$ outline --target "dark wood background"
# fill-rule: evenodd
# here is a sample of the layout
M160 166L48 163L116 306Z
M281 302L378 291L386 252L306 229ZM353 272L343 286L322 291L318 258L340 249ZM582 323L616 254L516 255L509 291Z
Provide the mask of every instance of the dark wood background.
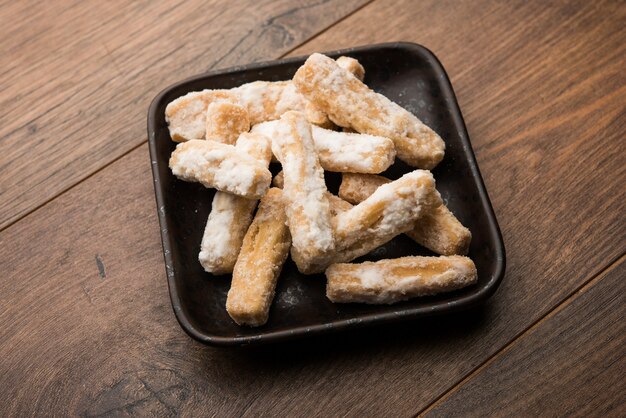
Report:
M306 415L333 416L483 416L487 415L620 416L626 415L626 280L626 191L626 4L621 1L375 1L348 0L255 1L252 9L248 1L39 1L27 0L0 4L0 105L0 408L3 416L129 415L238 416ZM507 277L487 305L470 313L282 345L245 350L214 349L192 341L177 324L169 302L146 143L145 118L150 100L165 86L209 69L351 46L398 40L418 42L432 49L449 71L507 247Z

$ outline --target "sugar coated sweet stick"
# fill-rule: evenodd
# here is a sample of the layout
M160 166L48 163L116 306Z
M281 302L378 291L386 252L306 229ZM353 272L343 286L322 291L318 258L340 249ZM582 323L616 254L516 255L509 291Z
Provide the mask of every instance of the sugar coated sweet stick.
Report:
M265 121L278 119L285 112L291 110L304 111L310 123L329 128L334 125L328 118L326 114L301 95L290 80L274 82L258 81L250 83L228 90L206 90L189 93L174 100L166 108L165 114L171 137L175 142L182 142L192 139L205 139L208 106L214 102L225 101L239 104L248 110L250 123L255 124ZM363 70L358 61L347 57L339 57L338 62L344 67L359 77ZM225 142L233 144L236 137L231 141Z
M331 218L340 213L344 212L352 208L352 204L336 196L329 192L327 192L327 196L329 201ZM281 171L273 178L272 185L274 187L280 188L282 189L284 185L284 179L283 172Z
M331 263L338 263L350 261L365 254L389 241L394 237L412 228L416 220L423 213L441 204L441 199L435 188L435 182L431 172L423 170L415 170L393 182L382 186L364 201L345 212L339 214L333 218L337 250Z
M301 95L296 89L291 80L273 82L259 81L248 83L233 89L238 94L241 101L247 108L250 117L250 121L252 125L260 124L264 122L278 120L283 113L291 110L304 112L308 121L314 124L327 127L334 126L325 113L321 111Z
M282 164L284 176L284 193L286 204L287 219L293 242L292 257L298 268L302 273L307 273L320 264L326 263L329 256L334 250L334 242L329 203L322 169L319 163L314 147L310 125L306 120L303 114L299 112L286 112L275 127L272 145L272 150Z
M363 81L365 76L365 70L363 66L359 62L359 61L353 58L345 56L342 56L336 59L337 65L353 74L355 77L361 81Z
M358 204L374 193L376 189L384 184L390 183L391 180L383 176L367 174L347 173L343 173L341 182L338 193L339 197L353 204Z
M441 161L444 155L445 145L442 139L431 129L420 121L417 117L382 95L371 90L348 71L342 68L333 60L321 54L311 55L295 74L293 80L299 92L328 115L331 120L339 126L352 128L359 132L387 137L393 140L399 158L408 164L420 168L431 169Z
M329 119L326 114L309 101L306 102L305 109L305 113L308 121L320 127L331 129L335 125ZM340 56L336 61L339 66L349 71L353 74L360 80L363 81L365 73L363 66L359 62L359 61L353 58L345 56Z
M305 106L304 113L307 119L311 124L330 129L336 126L328 117L325 113L316 107L312 102L306 101Z
M183 142L192 139L204 139L206 130L206 115L209 104L213 102L226 101L237 103L238 98L236 94L229 90L204 90L197 92L192 92L178 98L168 104L165 111L165 116L169 129L172 140L176 142Z
M250 131L251 133L260 134L266 137L266 138L271 144L274 134L274 130L277 122L279 121L276 120L272 121L267 121L256 124L252 126ZM273 154L271 162L278 162L277 158Z
M240 134L235 147L238 153L249 156L263 164L266 168L269 164L272 156L271 143L265 136L249 132L245 132Z
M215 274L226 274L232 272L246 232L252 220L252 217L257 201L252 199L248 199L228 193L217 191L214 196L211 209L206 225L201 243L201 249L198 258L205 271ZM239 138L236 145L237 151L245 154L257 160L267 167L271 156L270 144L265 137L249 133L242 133Z
M233 89L238 94L241 101L247 108L252 125L271 120L276 120L284 113L291 110L304 111L307 100L300 94L296 90L294 85L289 81L279 81L275 82L261 81L250 82Z
M390 139L378 136L363 134L339 132L326 129L316 126L312 126L312 133L316 150L322 167L327 171L365 173L379 173L386 170L394 161L396 154L394 143Z
M192 140L178 144L169 161L169 165L174 175L182 180L199 182L205 186L228 192L251 199L259 199L267 190L271 181L271 172L259 162L248 156L238 152L234 146L206 140Z
M231 273L235 264L243 238L252 220L252 214L256 206L257 200L248 199L228 193L218 191L214 196L211 209L204 232L201 244L201 249L198 258L205 271L218 275Z
M451 256L429 257L412 256L395 259L387 259L375 262L366 262L359 264L333 264L326 270L327 282L327 296L332 302L341 303L391 304L419 296L431 295L459 289L477 282L477 270L472 260L463 256Z
M467 254L472 237L471 233L454 215L443 203L429 212L425 212L415 223L414 228L404 233L418 243L436 253L444 255ZM357 204L372 194L378 187L391 181L384 177L375 175L346 173L342 175L342 180L339 191L339 196L350 203Z
M396 154L394 143L389 138L364 134L340 132L330 130L315 125L311 125L313 140L320 164L324 170L338 172L373 173L379 173L386 170L394 161ZM272 138L278 121L269 121L253 126L251 132L263 134L268 138Z
M265 121L276 120L284 113L291 110L304 112L310 123L329 128L333 125L329 120L327 115L301 95L290 80L273 82L263 81L251 82L233 89L238 95L240 100L248 109L251 124L257 124ZM357 60L347 57L340 57L337 62L345 69L354 73L356 77L362 80L364 75L364 69Z
M227 295L226 308L232 319L239 325L259 326L266 323L269 315L269 310L274 296L276 284L284 263L288 255L291 242L290 234L286 224L286 218L281 189L271 188L261 200L257 213L245 236L233 273L231 287Z
M239 104L226 101L217 101L209 104L206 113L206 129L205 138L207 139L229 144L235 144L240 134L250 130L250 123L247 110Z

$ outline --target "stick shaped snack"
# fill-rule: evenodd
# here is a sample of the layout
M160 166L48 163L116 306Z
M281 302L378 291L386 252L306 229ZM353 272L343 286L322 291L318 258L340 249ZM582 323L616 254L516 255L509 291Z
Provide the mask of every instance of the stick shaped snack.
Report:
M414 228L404 233L413 240L434 252L442 255L467 254L472 237L471 233L454 215L446 206L442 204L431 211L423 214L415 223ZM366 174L352 174L346 173L342 175L342 180L339 191L339 196L350 203L357 204L364 200L383 184L389 183L391 180L381 176Z
M351 209L353 205L337 196L327 191L327 196L329 201L331 218L340 213L344 212ZM284 185L284 179L283 172L281 171L272 179L272 186L282 189Z
M269 310L274 296L276 284L284 263L288 255L291 242L290 234L286 224L286 218L281 189L271 188L261 200L257 213L245 236L233 273L231 287L227 295L226 308L232 319L239 325L259 326L266 323L269 315Z
M283 113L291 110L300 111L304 111L307 100L300 94L296 91L295 87L291 81L278 81L274 82L262 81L254 81L256 82L247 83L233 89L238 95L241 101L247 108L252 126L253 125L266 121L279 119Z
M415 170L393 182L382 186L364 201L345 212L339 214L333 218L337 250L332 263L348 262L371 251L387 242L396 236L412 228L416 220L424 213L441 204L441 198L435 188L435 182L431 173L424 170Z
M196 92L191 92L174 100L167 105L165 114L172 140L176 142L182 142L192 139L206 139L206 126L208 122L213 128L221 125L213 123L220 117L207 110L211 103L224 101L244 107L249 113L249 124L255 124L270 120L276 120L285 112L291 110L304 111L310 123L329 128L334 125L328 118L326 114L305 98L297 91L291 80L274 82L258 81L250 83L228 90L212 90L208 89ZM347 57L340 57L337 62L344 68L352 72L362 80L364 70L357 60ZM215 139L214 133L209 131L209 139ZM233 144L237 137L235 137L225 143ZM221 112L226 109L222 107Z
M334 124L329 119L326 114L309 101L307 101L305 105L305 111L304 111L308 121L313 124L321 127L330 129L334 127ZM359 80L363 81L365 73L363 66L356 59L345 56L340 56L336 61L338 65L354 74Z
M358 204L375 192L377 188L392 181L385 177L378 175L350 173L343 173L338 193L341 198L353 204Z
M192 92L178 98L168 104L165 111L165 116L172 140L176 142L182 142L193 139L205 139L206 127L206 119L207 109L210 103L225 101L233 103L238 103L238 96L230 90L204 90L197 92Z
M345 56L342 56L336 59L337 65L353 74L355 77L361 81L363 81L365 76L365 70L363 66L359 62L359 61L353 58Z
M333 60L321 54L311 55L295 74L293 81L300 93L328 115L331 120L339 126L352 128L359 132L387 137L393 140L399 158L411 166L427 169L435 167L443 158L445 147L443 140L431 129L420 121L417 117L382 95L371 90L348 71L342 68Z
M287 112L281 117L280 121L275 127L272 145L273 152L282 164L284 176L284 193L286 204L287 219L293 242L292 257L299 270L306 274L320 264L325 264L334 250L334 242L329 203L322 169L315 152L310 125L306 120L303 114L299 112Z
M431 295L459 289L477 282L477 271L473 261L466 257L459 256L424 257L413 256L394 259L387 259L374 262L366 262L359 264L333 264L326 270L327 282L327 296L332 302L341 303L391 304L419 296Z
M206 129L205 138L211 140L232 145L236 143L239 135L250 130L250 123L247 110L242 106L236 103L225 101L216 101L209 104L206 113Z
M182 180L199 182L206 187L214 188L251 199L259 199L267 190L271 181L271 172L259 162L250 157L237 152L234 146L206 140L192 140L178 144L169 161L169 165L174 175Z
M257 201L228 193L217 191L214 196L211 209L202 238L199 260L205 271L215 274L226 274L232 272L240 250L246 232L252 220L252 217ZM262 136L249 133L242 133L239 138L235 147L238 152L256 159L266 168L269 164L271 154L270 143Z
M327 171L365 173L381 173L393 164L396 154L395 146L391 140L385 137L354 133L337 132L312 125L312 133L316 150L322 167Z
M326 114L301 95L290 80L277 82L259 81L248 83L233 89L239 95L241 102L247 107L250 117L250 121L252 125L267 121L279 119L281 115L288 111L303 111L308 121L313 124L325 127L333 126ZM357 77L361 76L361 81L364 74L364 69L357 60L347 57L340 57L337 62L349 71L354 71Z
M315 125L311 125L313 140L320 164L324 170L336 172L369 173L379 173L384 171L392 165L396 155L395 146L390 139L378 136L363 134L332 131ZM268 121L254 126L250 132L262 134L271 139L274 135L274 129L279 121Z

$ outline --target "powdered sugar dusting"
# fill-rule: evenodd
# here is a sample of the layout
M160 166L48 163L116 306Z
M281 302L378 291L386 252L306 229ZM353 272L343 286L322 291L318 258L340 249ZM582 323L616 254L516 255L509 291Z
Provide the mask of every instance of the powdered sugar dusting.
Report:
M337 264L330 266L326 273L328 278L327 295L334 302L355 302L375 304L389 304L419 296L431 295L462 288L477 282L477 273L475 265L469 258L461 256L443 256L441 257L405 257L397 259L357 264Z
M170 167L174 175L186 181L197 181L208 187L214 187L220 190L225 191L249 198L259 198L265 193L271 181L271 173L262 164L246 155L238 154L234 146L228 145L206 140L193 140L179 144L170 159Z
M268 82L266 81L256 81L239 86L234 89L239 95L242 103L247 107L249 114L251 124L257 124L265 121L278 119L281 115L290 110L304 111L306 103L306 99L296 91L295 86L289 81Z
M288 221L292 237L294 250L306 260L311 260L325 255L334 248L334 241L332 229L330 222L330 210L322 171L315 152L309 124L301 113L295 112L287 112L275 127L272 149L282 163L284 176L284 195L288 202L286 209Z
M410 229L423 210L428 210L440 202L439 196L435 189L435 183L431 173L424 170L416 170L395 181L381 186L368 198L350 210L337 215L334 219L338 250L339 250L334 262L345 262L367 253L388 241L392 238Z
M425 125L415 116L384 96L372 91L351 73L337 65L335 61L321 54L312 54L297 72L293 80L300 93L322 110L327 113L331 120L340 126L354 129L359 132L387 137L394 141L399 158L411 165L426 168L433 168L443 157L445 146L441 138L431 129Z
M312 125L312 132L316 150L323 168L329 171L364 173L379 173L386 170L393 163L396 153L393 142L388 138L377 136L333 131Z

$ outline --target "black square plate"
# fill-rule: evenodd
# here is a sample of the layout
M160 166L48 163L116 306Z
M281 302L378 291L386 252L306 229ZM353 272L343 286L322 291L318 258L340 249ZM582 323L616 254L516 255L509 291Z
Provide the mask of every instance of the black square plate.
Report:
M154 182L169 289L175 314L184 330L199 341L217 345L241 345L290 339L300 336L455 311L483 302L493 294L503 277L505 268L505 256L502 237L472 150L464 122L449 80L439 60L425 47L409 43L388 43L326 53L332 57L347 55L358 59L366 69L366 84L412 112L442 136L447 145L445 158L433 171L439 191L448 207L473 234L469 255L476 264L479 278L476 285L455 292L432 297L419 298L390 306L375 306L356 304L333 304L325 296L325 279L324 275L304 276L299 273L290 259L286 262L279 280L268 323L258 328L239 327L231 320L225 309L225 302L230 283L230 275L214 276L204 272L197 258L201 239L214 192L200 185L177 180L168 169L168 160L176 144L171 141L164 115L166 104L190 91L231 88L256 80L289 80L306 57L254 64L213 72L180 82L162 91L151 104L148 116L148 132ZM434 255L404 236L400 236L357 261L399 257L407 255ZM384 175L396 179L412 169L398 161ZM336 174L328 174L327 179L329 189L336 193L340 177ZM275 175L279 167L271 167Z

